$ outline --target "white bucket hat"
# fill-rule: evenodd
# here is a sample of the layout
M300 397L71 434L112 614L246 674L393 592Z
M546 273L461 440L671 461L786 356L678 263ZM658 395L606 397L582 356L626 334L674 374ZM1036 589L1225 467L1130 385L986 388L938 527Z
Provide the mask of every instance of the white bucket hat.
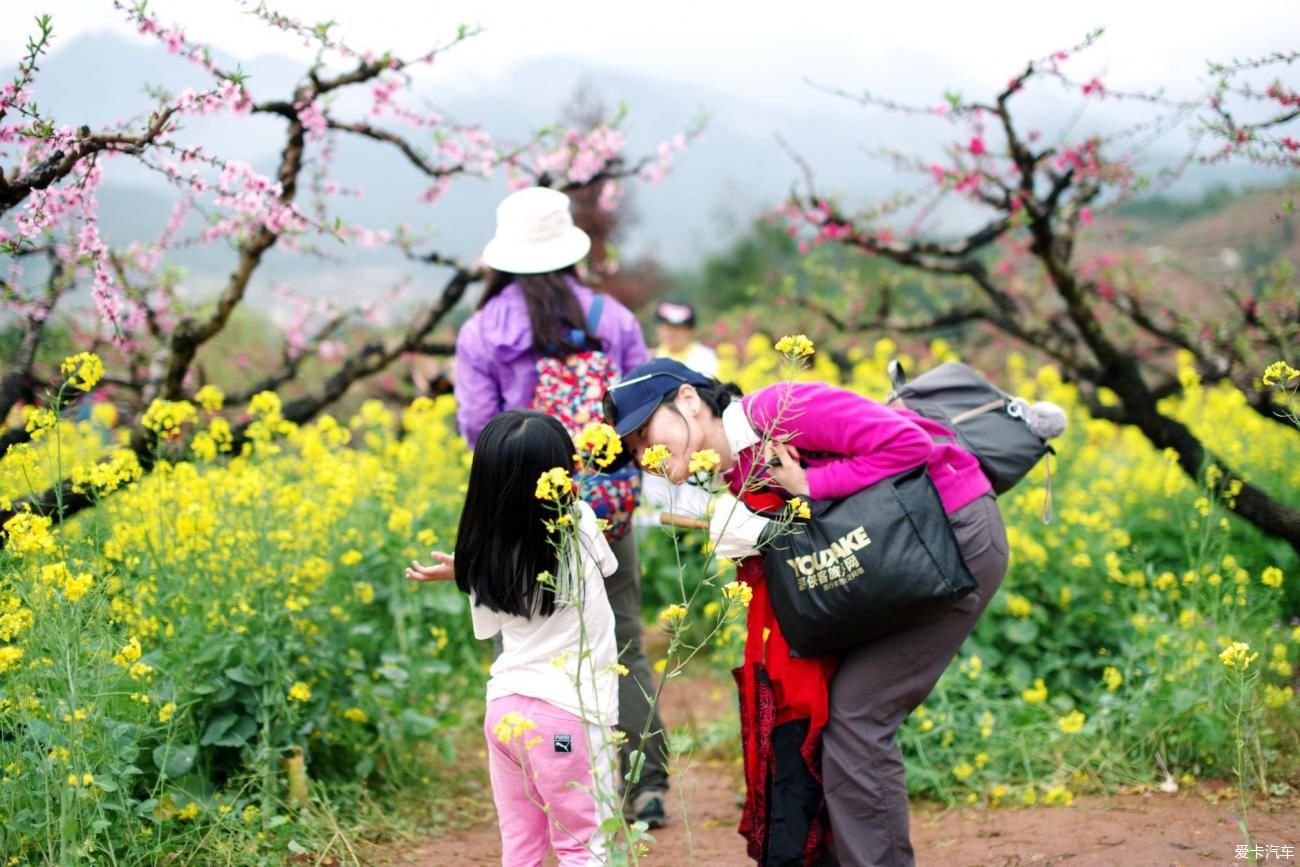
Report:
M521 189L505 198L496 210L496 233L483 250L482 261L495 270L518 274L536 274L558 270L577 263L590 251L591 241L588 235L573 224L568 195L542 186Z

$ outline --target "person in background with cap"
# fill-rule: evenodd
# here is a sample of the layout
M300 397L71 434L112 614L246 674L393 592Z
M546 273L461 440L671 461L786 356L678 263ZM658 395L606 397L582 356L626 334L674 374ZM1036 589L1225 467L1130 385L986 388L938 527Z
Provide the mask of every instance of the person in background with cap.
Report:
M650 359L639 321L626 307L611 297L602 296L594 333L587 333L595 292L579 283L576 266L590 251L590 237L572 222L569 197L555 190L533 186L511 194L498 206L496 232L481 254L491 273L477 310L457 333L455 393L459 428L471 448L489 421L504 410L529 408L537 391L539 358L564 355L598 346L623 374ZM645 821L652 828L663 826L668 779L664 728L648 697L656 693L642 645L641 577L634 533L610 543L619 568L604 581L614 615L619 661L630 673L619 679L619 729L627 734L624 757L634 748L644 752L645 762L638 782L626 799L628 819Z
M715 351L696 339L696 314L692 305L684 302L665 301L656 306L655 315L659 344L655 353L657 357L673 359L711 378L717 375L719 362Z
M717 377L719 362L716 352L696 339L696 314L693 306L685 302L663 301L654 310L659 345L655 351L655 357L674 360L699 373L709 377ZM680 512L698 499L698 491L685 484L675 485L660 475L646 472L642 479L642 501L646 507L655 511ZM644 518L643 525L654 524L654 518Z

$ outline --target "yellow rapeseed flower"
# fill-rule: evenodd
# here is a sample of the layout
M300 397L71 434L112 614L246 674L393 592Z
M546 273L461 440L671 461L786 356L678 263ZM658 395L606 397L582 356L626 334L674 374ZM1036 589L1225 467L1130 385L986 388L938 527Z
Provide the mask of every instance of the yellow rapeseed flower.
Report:
M748 583L739 581L731 581L724 585L721 589L722 594L725 599L737 601L743 606L748 607L753 598L753 591Z
M359 707L351 707L344 710L341 715L345 719L352 722L360 724L365 724L369 719L367 713Z
M49 553L54 550L54 538L50 531L52 523L52 518L28 512L21 512L4 523L3 530L8 542L7 550L16 554Z
M113 662L123 668L128 668L139 660L142 654L142 648L138 637L132 636L116 655L112 659Z
M282 403L280 398L274 391L263 391L253 396L248 407L248 413L256 418L278 418L282 411Z
M172 720L177 709L177 705L172 702L166 702L159 710L158 718L159 722L166 723Z
M306 702L310 700L312 693L309 685L301 681L294 682L289 690L288 695L290 699L300 702Z
M1077 710L1075 710L1057 720L1058 726L1065 733L1070 734L1078 732L1082 727L1086 720L1086 716Z
M158 398L151 402L141 420L141 424L147 429L153 431L165 439L178 437L182 425L194 419L197 413L194 406L187 401L170 401Z
M555 467L546 471L539 476L535 490L535 497L540 500L559 503L568 500L573 494L573 480L563 467Z
M952 768L952 774L958 782L964 781L974 774L975 768L965 761Z
M658 618L660 622L666 625L672 625L680 622L687 615L687 607L681 604L671 604L663 609L660 613Z
M1263 374L1262 381L1265 386L1272 386L1279 383L1288 384L1290 380L1300 377L1300 372L1293 368L1285 361L1280 360L1268 365Z
M815 353L814 343L804 334L782 336L775 344L776 351L792 359L799 359L809 357Z
M1294 696L1293 688L1289 685L1284 686L1279 688L1271 684L1266 684L1264 688L1264 706L1270 709L1275 709L1283 707L1290 703ZM0 671L4 671L1 666Z
M1102 677L1108 691L1113 693L1119 689L1123 682L1123 677L1120 671L1116 668L1112 666L1106 666L1103 672Z
M1267 586L1275 589L1280 588L1283 582L1283 573L1281 569L1275 566L1269 566L1264 569L1260 576L1260 581Z
M1032 603L1025 597L1021 595L1012 593L1008 596L1006 605L1008 613L1012 616L1017 618L1024 619L1028 618L1032 612Z
M18 667L19 664L24 655L23 649L15 646L7 645L5 646L0 646L0 674L6 673Z
M718 453L711 449L705 449L693 453L690 457L688 465L688 470L692 475L700 473L710 473L720 465L721 459Z
M653 473L664 474L671 455L666 445L662 444L655 444L647 448L641 459L642 466Z
M195 394L194 400L203 410L211 412L221 409L224 402L225 396L222 390L211 384L206 384Z
M1073 802L1073 793L1063 786L1056 786L1048 791L1045 795L1044 802L1049 805L1054 805L1067 806Z
M537 728L537 724L513 710L504 714L494 726L493 731L499 742L503 744L522 737L524 733Z
M78 602L95 584L93 576L86 571L75 575L68 575L64 583L64 596L70 602Z
M91 391L104 375L104 364L98 355L88 352L83 352L67 357L61 364L60 371L69 377L68 384L85 392Z
M1048 691L1042 678L1036 678L1033 683L1033 687L1022 691L1022 699L1029 704L1037 704L1045 702L1048 697Z
M115 428L119 415L116 406L107 400L95 402L91 407L90 418L93 423L107 429Z
M794 517L806 520L811 518L811 513L810 506L801 497L794 497L787 502L787 505Z
M37 408L31 412L27 419L25 430L34 442L39 441L51 430L58 426L58 417L52 409L46 408Z
M599 468L608 468L623 450L621 439L610 425L599 422L594 422L585 426L574 439L580 459L589 461Z
M1227 667L1235 670L1246 671L1251 663L1255 661L1259 656L1257 652L1252 654L1248 643L1234 641L1222 651L1219 657L1221 662Z

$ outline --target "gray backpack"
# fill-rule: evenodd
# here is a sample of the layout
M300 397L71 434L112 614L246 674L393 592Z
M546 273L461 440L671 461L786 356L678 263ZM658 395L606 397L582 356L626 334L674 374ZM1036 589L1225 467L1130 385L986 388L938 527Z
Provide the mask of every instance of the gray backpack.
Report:
M1047 439L1059 435L1065 428L1065 413L1054 404L1043 402L1032 404L1003 392L970 367L957 362L945 363L909 381L897 360L890 362L889 372L894 388L888 399L889 404L903 407L942 424L954 433L957 445L975 456L997 495L1010 491L1047 453L1056 454ZM1050 462L1043 520L1050 520Z

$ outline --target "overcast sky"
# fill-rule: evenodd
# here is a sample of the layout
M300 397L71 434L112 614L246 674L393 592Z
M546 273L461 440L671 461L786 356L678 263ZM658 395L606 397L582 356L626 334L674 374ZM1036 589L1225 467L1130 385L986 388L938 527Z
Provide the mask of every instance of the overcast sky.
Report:
M1024 60L1073 44L1092 27L1106 26L1107 36L1072 73L1103 73L1109 88L1169 85L1171 92L1194 92L1207 58L1226 59L1296 48L1300 40L1300 7L1295 0L1182 1L1095 0L1085 3L925 0L791 3L762 0L657 0L651 3L517 0L276 0L271 7L310 22L333 18L354 47L415 53L446 39L459 23L481 24L486 32L439 65L437 76L461 84L494 77L518 61L560 54L655 77L708 81L717 89L750 99L783 102L808 98L804 77L851 89L865 88L928 100L937 98L946 84L973 91L1002 83ZM260 25L235 0L151 0L150 7L166 22L180 23L188 34L243 59L269 53L309 56L298 40ZM13 63L22 51L21 26L32 14L51 12L62 41L89 30L132 31L110 0L5 0L5 35L0 40L0 65Z
M777 3L770 0L654 0L649 3L515 0L268 0L276 10L311 23L335 18L338 33L355 49L415 56L449 40L460 24L480 25L484 32L427 67L417 67L417 91L461 119L482 121L495 135L522 137L555 118L574 90L574 69L598 87L607 105L623 97L632 101L628 124L634 150L642 153L708 111L711 120L705 137L683 157L663 185L636 191L637 229L627 240L630 252L653 251L672 265L721 246L754 215L782 200L801 172L773 138L776 133L816 169L819 189L843 192L851 204L876 201L929 179L897 176L889 164L868 155L887 145L931 160L963 133L942 122L860 109L809 87L807 81L928 106L941 104L946 88L986 100L1030 60L1075 45L1093 28L1106 27L1104 39L1066 68L1077 82L1100 76L1110 90L1152 91L1163 86L1170 97L1200 97L1207 90L1206 59L1225 61L1300 48L1300 0L1183 0L1098 0L1076 3L931 0ZM167 25L179 25L187 36L246 62L270 55L308 60L314 53L299 37L270 29L247 12L257 0L150 0L149 8ZM156 41L139 36L111 0L0 0L0 68L17 62L38 12L54 16L54 55L82 34L109 31L149 49L144 67L166 82L173 74ZM390 195L366 197L381 213L355 217L386 226L399 219L433 223L455 253L477 251L499 190L466 190L479 199L445 200L430 214L392 210L403 183L387 176L355 181ZM1028 126L1095 132L1118 129L1148 117L1150 108L1138 103L1090 100L1048 84L1019 102L1016 116ZM103 102L111 118L138 111L139 92L124 93L125 106L70 83L93 80L100 42L78 51L73 73L35 95L57 117L84 117ZM1163 136L1144 171L1170 164L1186 152L1189 136L1176 131ZM977 216L951 203L929 219L932 232L958 231ZM1190 195L1229 176L1191 177L1190 171L1171 192ZM273 158L277 142L239 138L259 153L235 155L253 161ZM252 90L263 99L268 66L252 62ZM78 109L61 114L59 99L80 98Z

